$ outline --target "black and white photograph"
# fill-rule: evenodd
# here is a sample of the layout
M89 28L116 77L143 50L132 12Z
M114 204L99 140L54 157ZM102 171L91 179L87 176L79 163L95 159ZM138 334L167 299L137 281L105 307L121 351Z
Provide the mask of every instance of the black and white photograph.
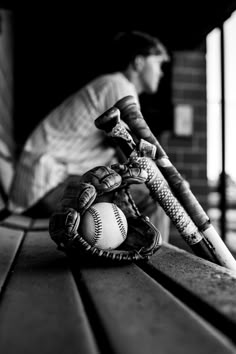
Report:
M172 1L157 2L150 0L143 2L90 3L70 2L27 2L0 1L0 354L236 354L236 165L235 160L236 134L236 0Z

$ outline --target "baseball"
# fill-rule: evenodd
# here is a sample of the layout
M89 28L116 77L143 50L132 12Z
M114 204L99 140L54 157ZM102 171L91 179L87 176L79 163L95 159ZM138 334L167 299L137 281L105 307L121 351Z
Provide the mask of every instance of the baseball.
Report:
M105 202L101 202L93 205L86 211L81 219L81 223L79 227L81 231L81 234L86 241L92 246L95 246L100 249L107 250L116 248L126 239L128 228L127 220L123 212L116 204L112 203Z

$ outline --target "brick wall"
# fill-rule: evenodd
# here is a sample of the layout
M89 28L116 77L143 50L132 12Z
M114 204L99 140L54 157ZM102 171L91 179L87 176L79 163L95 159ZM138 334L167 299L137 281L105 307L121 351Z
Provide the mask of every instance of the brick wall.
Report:
M170 159L182 176L185 177L190 184L190 188L204 209L207 210L207 191L208 193L206 162L207 164L206 137L206 73L205 51L202 48L198 50L175 52L173 56L172 97L172 102L174 107L180 104L191 105L193 114L193 134L189 137L176 136L173 132L168 131L162 135L161 142ZM178 233L173 226L171 234Z
M11 12L6 10L0 9L0 72L0 140L4 142L7 150L11 153L13 150L13 146L14 144L12 139L13 131L13 90L13 46L12 39L13 41L12 30L12 17ZM1 150L2 154L4 152Z
M13 124L13 20L11 12L0 8L0 194L4 195L8 193L13 175L13 162L12 160L14 153ZM1 208L1 202L0 204L0 210Z

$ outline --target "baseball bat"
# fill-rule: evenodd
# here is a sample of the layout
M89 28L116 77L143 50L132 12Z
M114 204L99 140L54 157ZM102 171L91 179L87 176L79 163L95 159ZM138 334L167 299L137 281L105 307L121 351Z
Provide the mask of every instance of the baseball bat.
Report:
M120 110L121 118L128 126L134 135L132 135L137 144L142 139L147 141L156 146L156 151L155 162L165 178L177 199L178 199L194 222L198 228L203 234L215 255L221 265L233 270L236 270L236 261L223 241L211 223L209 218L183 178L172 163L155 136L154 136L144 118L133 96L127 96L119 100L114 106Z
M114 107L105 112L95 120L96 127L105 131L114 139L119 147L121 147L127 158L131 158L134 160L141 161L141 167L148 171L148 179L146 184L150 191L151 196L158 202L170 218L185 241L197 256L201 257L215 263L220 264L210 246L206 241L204 237L172 192L168 184L165 179L160 173L156 164L149 158L143 158L139 159L139 152L135 143L132 137L127 130L125 126L120 123L120 112L118 108Z

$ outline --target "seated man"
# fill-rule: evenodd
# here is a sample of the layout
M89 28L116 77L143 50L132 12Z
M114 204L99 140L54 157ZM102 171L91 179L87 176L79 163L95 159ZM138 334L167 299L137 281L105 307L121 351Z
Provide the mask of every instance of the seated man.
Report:
M152 94L156 92L162 75L162 63L169 59L166 49L159 40L145 33L135 31L126 33L120 33L114 40L115 54L114 61L119 57L117 71L97 77L67 99L45 117L31 134L25 144L18 162L9 198L8 211L15 213L23 213L30 216L47 217L54 211L57 203L61 197L65 186L68 182L83 175L88 170L98 165L110 165L119 161L116 149L110 143L104 133L96 128L94 120L123 97L129 95L133 96L139 106L139 95L143 93ZM149 216L156 215L157 205L149 198L146 191L140 201Z

